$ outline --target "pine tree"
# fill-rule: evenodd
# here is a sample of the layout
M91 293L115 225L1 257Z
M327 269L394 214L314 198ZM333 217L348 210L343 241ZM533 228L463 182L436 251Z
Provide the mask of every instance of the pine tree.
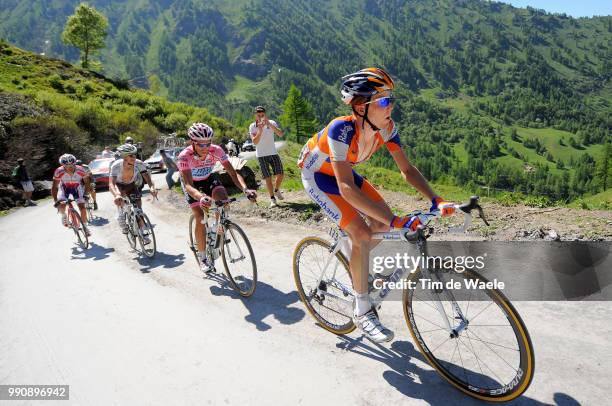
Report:
M316 129L318 125L311 104L302 95L300 91L293 83L290 88L286 99L283 106L283 113L279 120L283 126L287 128L289 135L299 142L305 141Z
M611 163L612 153L612 146L610 143L606 143L602 152L601 158L597 162L595 177L597 186L604 191L612 185L612 167Z

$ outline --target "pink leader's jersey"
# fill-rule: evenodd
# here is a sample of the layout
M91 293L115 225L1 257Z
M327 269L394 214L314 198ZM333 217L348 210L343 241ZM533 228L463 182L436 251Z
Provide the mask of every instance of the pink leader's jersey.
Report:
M77 188L83 183L83 179L87 176L87 174L84 168L80 166L75 166L74 174L69 174L62 165L55 170L54 174L53 179L59 181L61 186L72 189Z
M217 145L211 144L206 157L202 159L194 153L193 146L190 146L184 149L178 156L178 166L180 171L191 170L193 182L206 180L211 174L214 167L217 161L223 163L228 161L228 157L221 147Z

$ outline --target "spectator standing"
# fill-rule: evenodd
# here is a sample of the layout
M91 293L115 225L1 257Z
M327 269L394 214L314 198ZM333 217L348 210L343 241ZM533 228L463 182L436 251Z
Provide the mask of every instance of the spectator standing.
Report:
M275 121L268 119L265 108L262 105L255 108L255 117L256 121L250 124L249 129L249 133L256 148L256 155L258 159L263 178L271 200L270 207L277 207L276 197L280 200L284 200L280 188L284 175L282 162L275 147L274 138L275 135L282 137L283 132ZM276 177L273 185L272 178L272 174Z
M31 199L34 188L26 167L23 158L19 158L17 161L17 165L13 171L13 175L16 179L21 185L23 192L24 206L33 206L37 204Z
M173 174L178 171L178 167L172 157L168 155L166 149L161 149L160 154L165 165L167 170L166 175L166 181L169 189L172 189L175 183L173 179Z

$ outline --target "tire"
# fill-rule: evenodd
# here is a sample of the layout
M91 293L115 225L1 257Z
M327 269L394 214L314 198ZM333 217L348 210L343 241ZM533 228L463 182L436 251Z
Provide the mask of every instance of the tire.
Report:
M135 250L137 245L137 240L138 238L136 234L134 234L133 229L131 222L131 220L127 214L124 214L125 220L124 220L126 225L127 225L128 232L126 233L126 237L128 241L131 248Z
M295 248L293 258L293 273L297 289L301 300L320 326L333 333L339 335L351 333L356 327L353 322L352 317L353 299L352 294L332 284L330 279L322 280L318 289L324 289L330 296L316 294L315 289L316 282L320 274L313 272L310 278L314 282L312 286L303 287L307 278L309 258L306 258L306 251L318 250L319 254L328 254L322 259L326 259L329 255L331 246L329 242L317 237L307 237L300 241ZM352 280L349 270L348 262L342 253L338 252L336 256L338 263L335 268L341 272L342 283L352 291ZM339 299L347 301L337 309L327 306L327 303L333 303ZM322 309L329 309L329 315L322 314ZM338 320L330 320L332 315L336 316ZM336 292L330 292L331 288Z
M78 243L81 248L85 250L89 248L89 243L86 231L86 226L82 220L78 212L71 207L69 208L70 216L71 228L72 228L77 238Z
M230 285L243 297L250 297L255 291L257 283L257 266L254 254L250 243L247 236L241 228L231 221L227 221L224 225L223 243L221 249L221 255L226 274L229 280ZM244 272L237 273L236 270L231 271L230 266L237 262L233 257L237 254L242 254L238 261L246 260L250 262L250 266L245 262L246 267ZM237 243L238 237L243 240L241 244ZM231 246L234 242L234 247Z
M199 256L198 258L197 251L197 243L195 235L195 218L193 214L190 216L189 225L189 239L190 248L192 251L199 267L201 266Z
M93 206L93 199L90 197L89 197L86 203L86 209L88 218L87 219L87 223L90 224L92 223L94 219Z
M478 399L495 402L505 402L516 398L526 391L530 384L534 374L535 360L533 347L528 332L522 319L508 299L497 289L478 289L477 294L482 292L491 300L482 302L489 303L481 311L470 309L476 314L473 318L469 318L471 291L468 301L467 309L461 308L470 323L457 337L450 337L446 329L432 329L431 324L426 324L419 319L428 320L414 311L415 303L420 303L412 298L418 289L404 289L403 303L405 319L413 339L420 351L432 367L447 381L462 392ZM508 365L502 368L509 371L515 368L493 350L499 348L500 352L508 353L518 361L518 367L513 373L517 374L507 382L503 381L494 385L490 382L500 379L491 366L485 362L487 354L476 356L475 348L485 347L496 356L491 356L491 360L502 360ZM437 346L433 350L426 344L425 333L439 336L444 333L455 345L454 355L458 348L462 367L455 366L450 362L438 358L433 352L440 349L440 354L446 344L437 339L431 339ZM487 327L493 331L487 334L473 321L484 312L500 313L500 320L509 322L508 326L493 324L481 324L480 327ZM467 270L460 275L467 280L489 282L486 278L471 270ZM475 371L475 379L469 380L466 365L470 359L476 360L472 363L480 368L480 372ZM423 273L419 269L407 278L417 284ZM512 343L516 340L517 349L501 344ZM419 325L428 329L430 331L419 331ZM453 368L460 372L459 368L463 369L463 374L454 372ZM488 367L487 374L483 371L482 366ZM493 302L498 308L490 308ZM465 355L460 354L462 349L466 351ZM448 306L450 310L450 302L444 302ZM508 327L502 331L499 327ZM510 331L515 335L512 339ZM444 330L439 333L434 330ZM491 337L488 341L482 339ZM491 371L495 377L491 377ZM511 372L507 376L512 377ZM428 310L426 306L421 307ZM476 322L481 323L482 319Z
M137 216L137 221L139 217L143 222L143 228L148 231L151 242L145 246L144 241L144 237L139 226L138 228L138 239L141 247L141 251L146 257L151 258L155 257L156 250L156 240L153 228L149 220L147 215L144 213L142 213Z

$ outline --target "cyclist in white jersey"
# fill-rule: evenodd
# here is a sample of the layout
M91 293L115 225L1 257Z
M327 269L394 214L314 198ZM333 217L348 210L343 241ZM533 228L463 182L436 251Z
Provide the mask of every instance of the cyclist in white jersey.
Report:
M117 221L124 235L128 232L123 211L123 201L122 196L133 196L136 204L140 209L142 205L141 199L144 182L148 184L150 192L155 198L157 195L157 191L148 172L145 164L136 158L137 148L129 144L123 144L116 149L122 158L115 161L112 165L110 171L109 190L114 197L114 202L117 206ZM150 242L148 236L144 235L145 244ZM143 223L138 225L143 228Z

